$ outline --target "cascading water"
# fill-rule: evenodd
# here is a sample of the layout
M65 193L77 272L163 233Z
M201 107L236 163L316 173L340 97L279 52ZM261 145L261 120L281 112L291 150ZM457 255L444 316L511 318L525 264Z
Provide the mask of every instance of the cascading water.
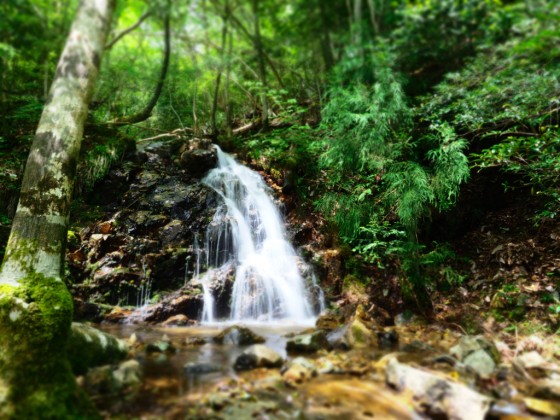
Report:
M218 167L210 171L202 181L221 196L223 204L217 211L206 233L204 253L206 257L206 266L208 270L201 279L204 291L204 299L203 322L210 323L215 321L215 300L212 294L212 284L217 279L227 277L227 273L234 272L235 277L232 291L230 320L237 322L265 322L282 320L297 323L311 322L316 314L310 300L310 294L306 287L297 265L297 256L291 244L287 241L282 217L269 196L269 188L259 174L236 162L233 158L217 147Z

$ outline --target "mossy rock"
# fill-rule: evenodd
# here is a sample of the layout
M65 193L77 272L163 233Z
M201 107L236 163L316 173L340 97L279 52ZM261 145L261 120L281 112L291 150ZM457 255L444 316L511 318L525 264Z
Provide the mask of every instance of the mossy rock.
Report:
M123 341L109 334L103 332L85 324L73 322L71 328L71 332L68 341L67 351L72 369L75 374L84 374L89 368L114 363L123 359L127 356L129 349L128 345Z
M72 317L72 299L64 283L59 279L46 277L40 274L31 274L20 280L18 286L0 285L0 366L0 419L20 419L98 418L95 410L83 392L77 388L66 350Z

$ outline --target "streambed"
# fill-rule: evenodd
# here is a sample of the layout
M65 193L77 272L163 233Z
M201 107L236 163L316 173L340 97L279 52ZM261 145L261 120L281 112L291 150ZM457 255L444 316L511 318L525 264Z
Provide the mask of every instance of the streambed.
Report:
M225 329L226 325L164 328L138 325L98 325L100 329L132 342L131 357L140 363L141 382L138 386L116 393L101 393L91 396L105 418L178 419L332 419L367 419L371 418L402 419L432 418L489 419L554 418L549 414L558 409L553 396L558 390L558 378L553 366L531 366L531 359L521 354L513 361L502 357L502 364L488 375L475 374L472 368L455 360L458 342L464 350L473 337L433 325L412 325L392 327L399 338L399 343L388 349L378 345L382 342L362 348L329 350L322 349L315 353L291 354L286 352L286 342L295 334L317 331L306 326L282 325L275 326L251 325L251 330L265 338L265 345L280 354L284 360L283 368L260 368L239 372L233 368L236 358L250 346L214 342L213 338ZM148 350L158 343L168 343L174 350ZM521 375L519 369L534 379L533 384ZM537 370L544 376L536 379Z

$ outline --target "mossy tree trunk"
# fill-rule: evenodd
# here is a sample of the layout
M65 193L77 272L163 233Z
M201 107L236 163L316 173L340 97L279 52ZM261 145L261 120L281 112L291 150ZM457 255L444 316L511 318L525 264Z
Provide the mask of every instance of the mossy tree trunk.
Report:
M66 352L66 343L72 319L72 299L62 280L70 202L84 125L90 100L114 10L114 0L82 0L78 9L57 67L56 73L31 148L24 175L20 197L0 274L0 418L66 418L84 415L84 404L71 373Z

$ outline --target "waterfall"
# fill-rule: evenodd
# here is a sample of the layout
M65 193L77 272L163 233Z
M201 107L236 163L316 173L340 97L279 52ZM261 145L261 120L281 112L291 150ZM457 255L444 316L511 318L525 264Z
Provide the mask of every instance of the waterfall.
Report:
M212 323L216 317L215 298L212 293L212 285L217 281L223 281L229 275L234 274L231 304L230 321L256 321L263 322L282 320L299 323L313 320L315 313L309 292L297 264L298 258L292 245L287 241L283 219L270 196L270 189L259 174L240 164L216 146L219 166L209 172L202 182L216 191L223 200L207 230L203 252L197 251L197 255L205 254L206 272L201 279L204 292L203 322Z

